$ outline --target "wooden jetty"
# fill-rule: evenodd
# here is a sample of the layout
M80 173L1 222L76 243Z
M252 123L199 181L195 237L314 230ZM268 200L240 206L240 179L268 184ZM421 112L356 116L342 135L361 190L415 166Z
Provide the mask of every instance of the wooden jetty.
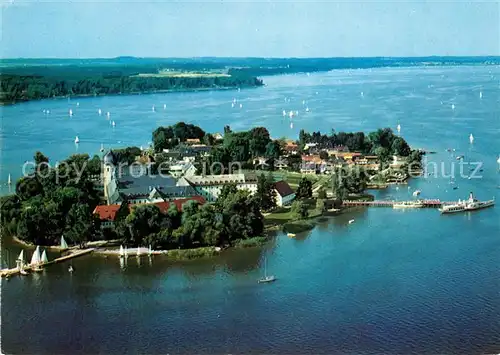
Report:
M75 250L71 250L69 254L55 259L46 263L42 263L37 266L43 267L62 262L81 256L88 254L94 251L94 248L87 248L89 249ZM20 269L16 268L10 269L2 269L0 272L0 277L7 277L15 275L20 273ZM33 266L29 265L25 265L24 270L28 271L32 271Z
M342 205L345 207L356 206L379 207L392 207L396 204L407 203L409 204L415 201L407 201L385 200L364 201L350 200L345 200ZM437 199L431 199L427 200L420 200L424 207L434 208L438 208L444 205L452 204L455 202L444 202Z

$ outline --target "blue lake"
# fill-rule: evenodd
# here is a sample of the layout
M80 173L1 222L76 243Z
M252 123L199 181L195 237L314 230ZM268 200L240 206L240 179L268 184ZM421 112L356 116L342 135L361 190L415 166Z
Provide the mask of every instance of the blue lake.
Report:
M139 353L405 353L498 353L500 349L500 207L496 206L479 212L444 216L434 209L402 211L383 208L357 209L324 220L310 232L292 239L280 234L265 248L225 252L220 258L175 264L162 257L130 259L125 269L120 268L119 259L90 256L74 260L75 271L71 276L64 265L53 266L39 274L2 282L2 350L6 353L104 353L108 354ZM500 173L496 161L500 152L500 67L392 68L267 77L263 88L235 91L193 92L150 95L104 97L32 102L2 108L1 143L1 177L3 193L8 193L7 176L19 177L22 165L38 149L50 157L53 162L75 152L98 154L101 143L106 147L147 146L155 127L182 121L198 124L208 132L220 132L227 123L235 130L265 125L274 137L297 137L299 130L350 131L402 126L401 134L413 146L438 152L427 156L429 172L443 169L448 174L457 161L446 149L451 147L469 163L483 163L479 178L456 177L457 190L452 189L448 178L440 174L411 180L408 185L375 192L379 199L409 199L414 189L421 189L423 198L465 199L472 190L479 199L500 198ZM7 242L2 244L2 264L12 264L20 248ZM276 283L262 286L255 281L262 275L265 256L269 272L279 277ZM299 111L290 129L290 119L281 115L282 110ZM230 106L234 97L244 106ZM473 146L468 141L471 133L476 137ZM75 146L74 137L79 136L80 144Z

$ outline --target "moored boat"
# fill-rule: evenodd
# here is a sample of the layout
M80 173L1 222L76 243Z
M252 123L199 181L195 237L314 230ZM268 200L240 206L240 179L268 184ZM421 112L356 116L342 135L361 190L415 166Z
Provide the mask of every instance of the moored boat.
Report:
M456 203L442 206L439 210L442 214L447 214L460 212L471 211L477 210L489 207L494 206L495 202L494 199L486 201L480 201L475 198L471 192L468 200L460 201L460 200Z

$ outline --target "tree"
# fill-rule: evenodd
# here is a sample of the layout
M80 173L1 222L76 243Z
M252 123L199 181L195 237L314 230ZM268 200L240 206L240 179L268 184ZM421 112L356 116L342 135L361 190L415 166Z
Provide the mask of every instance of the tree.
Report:
M291 210L292 214L298 219L304 219L308 217L309 215L309 211L307 205L302 201L297 200L292 203Z
M347 188L346 190L343 174L343 170L341 169L337 169L332 176L332 187L333 193L337 200L343 201L347 196Z
M68 211L65 235L72 243L81 245L79 247L83 247L86 242L92 239L92 236L96 234L97 230L94 218L90 212L89 206L84 204L77 204L72 206L69 212Z
M327 194L325 189L324 188L320 188L318 191L318 199L325 199L327 198Z
M16 195L23 201L29 200L31 198L37 196L43 196L43 188L36 177L30 176L22 177L17 181L16 186Z
M142 242L144 237L149 235L158 233L163 228L168 228L168 222L166 216L162 214L157 206L152 204L147 204L145 205L137 205L126 218L126 223L130 231L130 242L135 245L140 245Z
M267 145L271 142L269 133L267 129L263 127L257 127L250 130L249 135L249 149L253 157L265 154L267 149Z
M318 198L316 202L316 209L319 211L324 212L326 210L326 206L325 201L326 200Z
M384 147L380 146L376 148L374 152L377 156L381 165L381 170L386 166L390 158L390 153L388 149Z
M274 189L274 177L270 174L268 174L267 178L264 174L260 174L257 179L257 190L255 196L259 202L260 205L263 210L269 210L276 207L276 193Z
M265 154L264 154L266 158L271 159L279 159L282 153L281 146L279 142L280 141L271 141L266 145Z
M320 151L319 155L320 159L325 160L325 161L329 159L329 156L327 152L323 150L321 151Z
M399 137L396 137L393 141L392 145L391 146L391 150L395 155L402 156L406 156L410 155L411 151L410 147L404 139Z
M34 159L37 170L40 166L40 169L47 169L46 163L50 162L49 161L48 157L45 156L42 152L38 151L37 151L34 156ZM40 165L43 164L45 165Z
M300 199L313 197L312 196L312 182L304 176L299 183L299 185L296 192L296 198Z

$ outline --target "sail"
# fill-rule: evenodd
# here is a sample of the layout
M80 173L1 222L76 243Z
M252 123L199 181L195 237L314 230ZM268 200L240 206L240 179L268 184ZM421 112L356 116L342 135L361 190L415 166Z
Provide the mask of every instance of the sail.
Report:
M21 250L20 254L19 255L17 260L20 260L23 264L25 260L24 259L24 250Z
M63 236L61 236L61 242L60 247L63 249L68 249L68 246Z
M123 256L125 254L124 251L123 245L120 246L120 251L119 252L120 256Z
M44 250L42 254L41 259L42 263L48 263L48 256L47 258L46 250Z
M40 252L40 248L41 247L37 246L32 256L31 262L30 263L31 265L35 265L39 264L41 260Z

